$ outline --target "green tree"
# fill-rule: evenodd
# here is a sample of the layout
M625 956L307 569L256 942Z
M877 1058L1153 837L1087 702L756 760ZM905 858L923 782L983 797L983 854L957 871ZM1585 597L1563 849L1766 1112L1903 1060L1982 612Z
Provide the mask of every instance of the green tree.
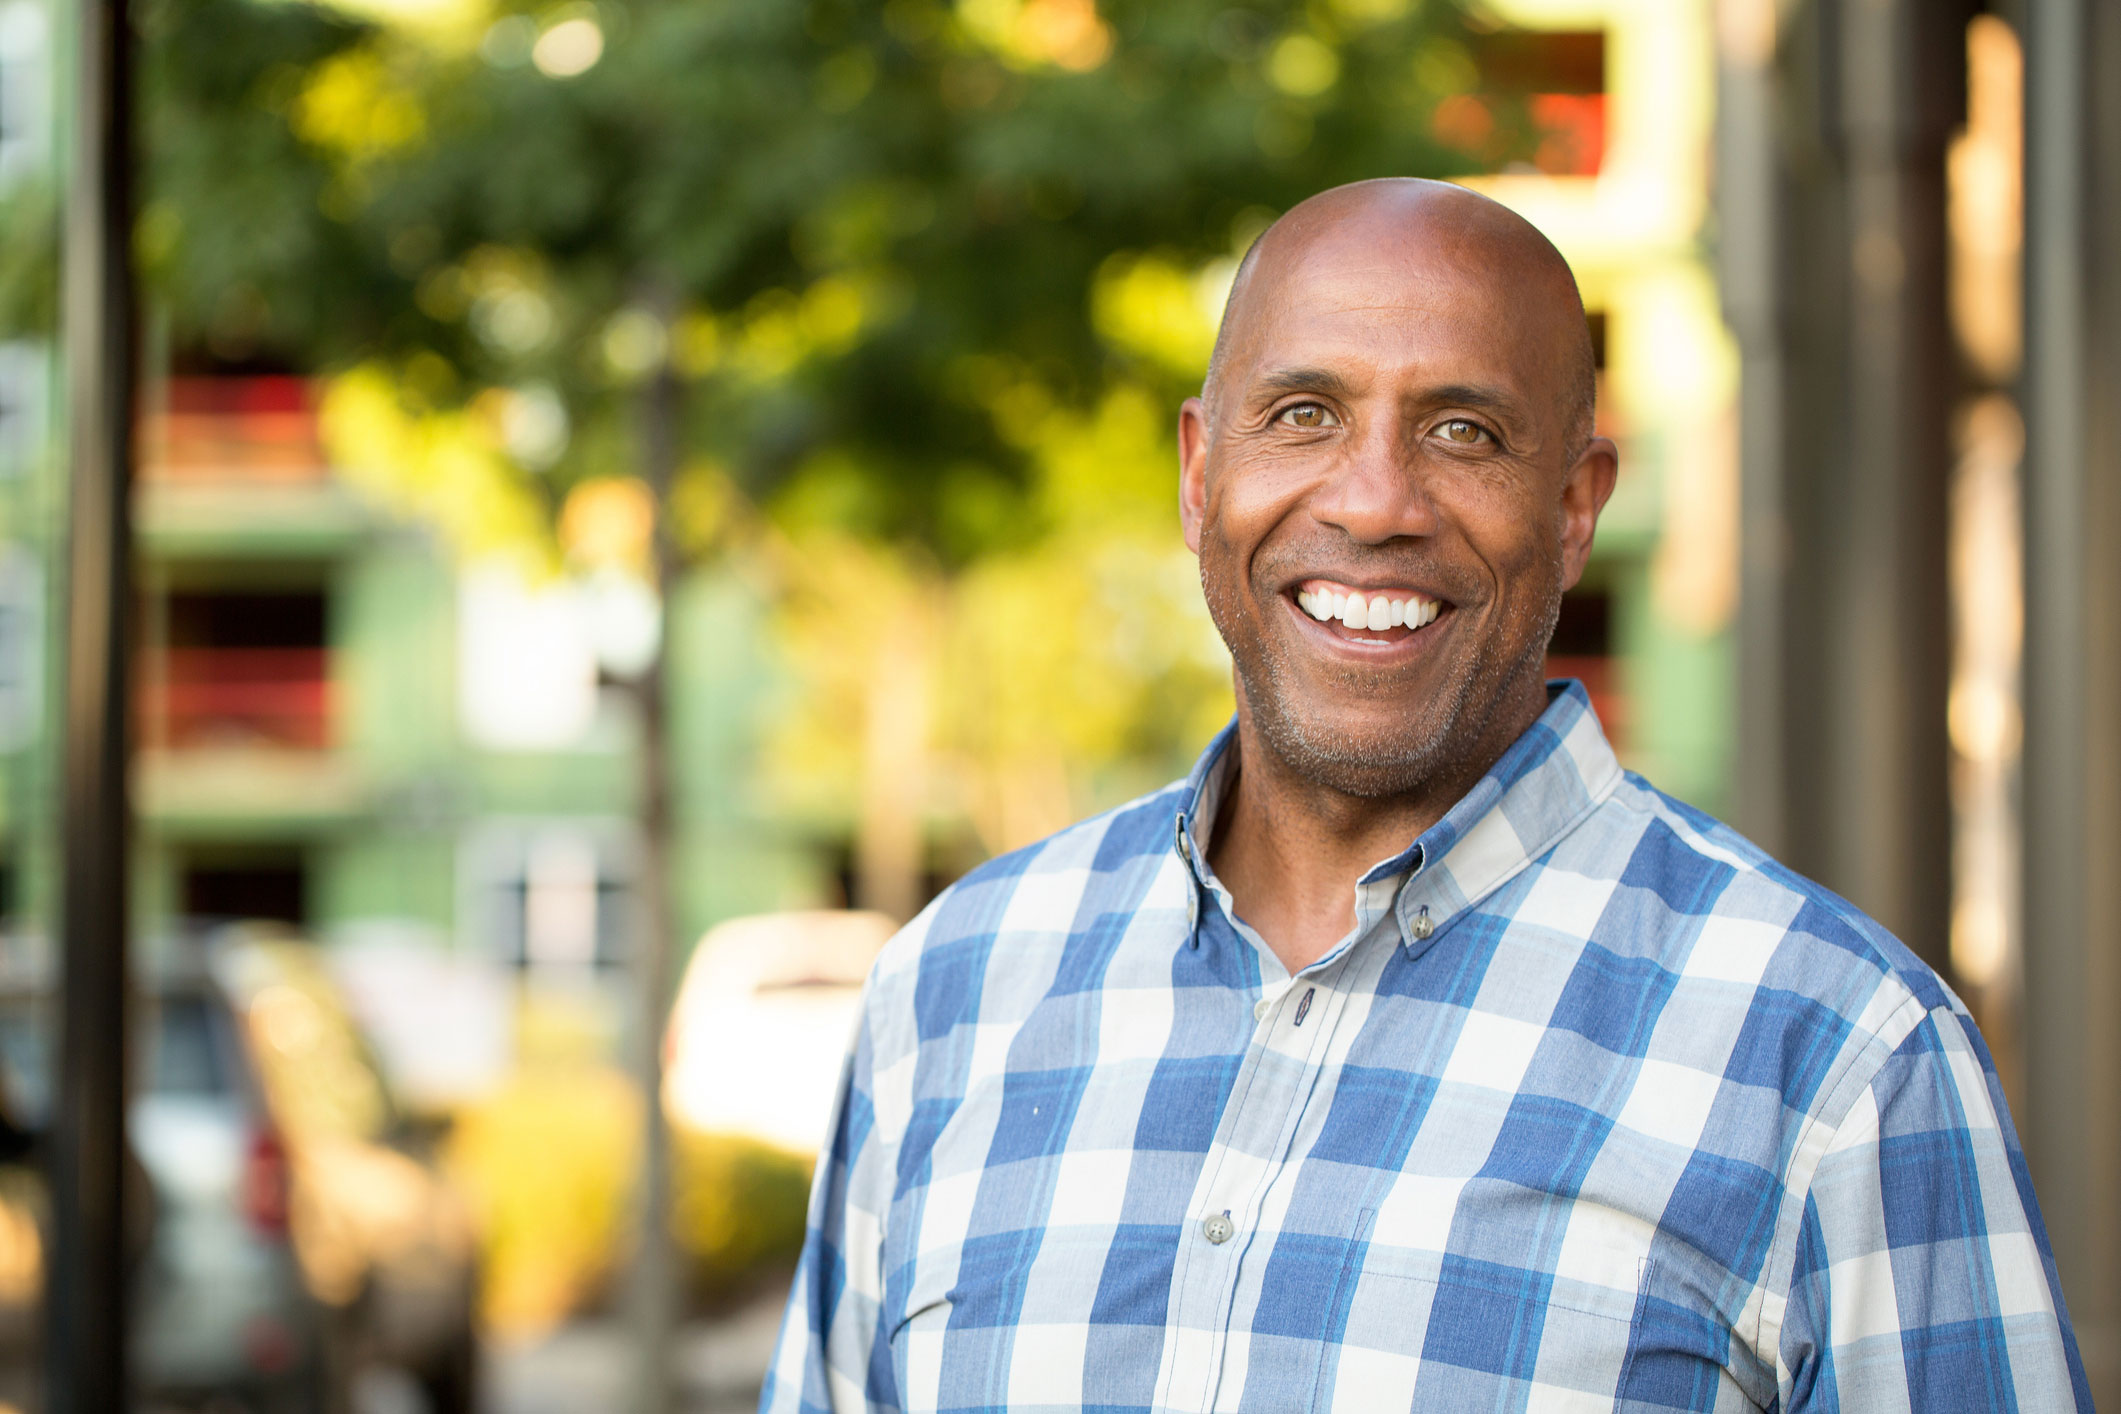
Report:
M141 242L179 349L231 361L264 356L318 372L360 371L340 400L341 457L469 543L549 540L571 492L586 483L646 475L667 563L713 553L732 503L763 505L788 535L850 535L908 557L945 589L993 556L1035 554L1111 521L1115 496L1168 524L1168 476L1125 483L1052 475L1060 443L1083 438L1117 396L1169 407L1198 381L1214 297L1241 244L1274 213L1322 186L1371 175L1462 171L1529 149L1523 105L1480 89L1468 19L1449 4L1391 0L956 0L649 0L440 7L416 28L254 0L154 0L148 11L150 189Z
M888 1L658 0L460 15L420 30L355 21L306 6L231 0L162 0L148 8L150 195L141 241L182 347L240 359L252 350L322 371L380 359L403 371L406 395L437 405L468 403L484 390L534 387L558 397L570 430L563 447L517 445L544 486L635 469L641 456L640 386L667 366L681 385L680 449L706 457L760 499L807 475L859 479L833 499L849 530L919 540L952 566L1042 527L1026 495L1028 457L993 398L999 384L1030 378L1054 400L1087 409L1118 378L1178 389L1186 377L1100 335L1091 305L1099 271L1116 252L1154 252L1187 266L1228 254L1235 233L1325 185L1370 175L1445 172L1471 164L1430 135L1434 105L1477 82L1459 14L1393 0L1231 5L1222 0L1132 0L1099 13L1085 0Z
M1199 382L1216 302L1244 242L1278 211L1324 186L1361 177L1466 171L1530 149L1523 105L1479 90L1468 17L1437 0L635 0L449 7L412 26L281 0L148 0L142 257L180 355L211 364L275 363L336 377L332 420L342 457L411 510L436 515L455 536L583 552L588 510L643 490L656 532L634 559L656 584L739 541L785 547L790 629L818 669L808 711L952 732L997 769L982 838L1001 845L1061 810L1047 784L1057 749L1121 758L1182 744L1194 717L1160 699L1215 692L1213 647L1193 657L1157 625L1115 635L1103 615L1171 588L1167 411ZM648 671L643 788L653 887L668 841L658 669ZM917 674L856 670L910 654L1002 691L923 692ZM1075 666L1102 652L1107 686L1081 687ZM882 872L904 879L917 861L899 841ZM903 770L873 792L887 805L909 787ZM811 739L861 739L842 717Z

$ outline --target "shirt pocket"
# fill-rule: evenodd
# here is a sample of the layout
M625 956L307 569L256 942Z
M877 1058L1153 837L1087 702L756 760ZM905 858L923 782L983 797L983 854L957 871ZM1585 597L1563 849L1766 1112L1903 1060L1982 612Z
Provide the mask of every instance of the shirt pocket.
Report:
M1410 1410L1523 1407L1530 1394L1532 1407L1592 1411L1620 1409L1644 1288L1602 1290L1559 1284L1542 1274L1449 1255L1367 1250L1358 1235L1336 1296L1337 1337L1322 1345L1311 1407L1322 1414L1402 1414Z
M1751 1353L1714 1309L1706 1287L1682 1264L1653 1260L1644 1262L1636 1310L1630 1334L1629 1357L1616 1407L1625 1414L1673 1414L1677 1411L1757 1411L1771 1405L1776 1395L1774 1370Z

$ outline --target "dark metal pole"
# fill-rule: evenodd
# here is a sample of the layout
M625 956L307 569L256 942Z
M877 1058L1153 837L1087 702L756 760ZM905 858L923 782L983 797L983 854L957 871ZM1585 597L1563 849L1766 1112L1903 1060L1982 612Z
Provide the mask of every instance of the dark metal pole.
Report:
M67 623L63 742L60 1043L51 1155L53 1242L47 1315L48 1407L57 1414L115 1414L126 1406L126 1301L123 1214L128 806L126 630L130 592L129 502L134 354L130 260L130 26L127 0L80 0L72 158L66 228L64 327L69 405L70 503L65 584Z

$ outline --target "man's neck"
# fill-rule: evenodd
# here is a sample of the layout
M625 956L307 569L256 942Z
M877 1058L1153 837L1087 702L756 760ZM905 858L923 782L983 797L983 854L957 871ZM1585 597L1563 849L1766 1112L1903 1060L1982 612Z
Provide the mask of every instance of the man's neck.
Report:
M1303 777L1265 745L1247 712L1240 711L1234 778L1225 789L1209 843L1210 865L1230 893L1240 916L1258 933L1292 975L1322 956L1354 927L1355 884L1373 865L1403 851L1462 798L1539 714L1507 711L1478 745L1410 791L1385 797L1358 797Z

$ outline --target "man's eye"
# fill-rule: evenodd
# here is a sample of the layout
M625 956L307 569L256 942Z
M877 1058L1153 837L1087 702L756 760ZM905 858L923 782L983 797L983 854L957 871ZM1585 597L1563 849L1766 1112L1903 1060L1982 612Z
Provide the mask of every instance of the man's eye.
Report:
M1450 419L1438 429L1443 438L1460 446L1472 446L1492 438L1486 429L1467 419Z
M1278 419L1287 424L1302 428L1318 428L1338 425L1338 419L1330 410L1317 403L1301 403L1283 410Z

